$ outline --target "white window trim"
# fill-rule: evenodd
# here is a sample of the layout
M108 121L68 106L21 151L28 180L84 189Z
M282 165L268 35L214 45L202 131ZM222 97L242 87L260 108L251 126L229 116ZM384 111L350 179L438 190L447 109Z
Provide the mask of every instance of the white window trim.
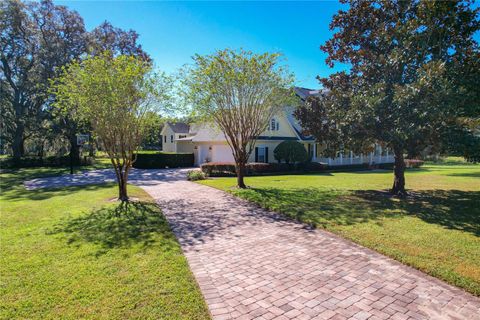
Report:
M272 118L270 121L269 126L269 131L279 131L279 122L276 118Z

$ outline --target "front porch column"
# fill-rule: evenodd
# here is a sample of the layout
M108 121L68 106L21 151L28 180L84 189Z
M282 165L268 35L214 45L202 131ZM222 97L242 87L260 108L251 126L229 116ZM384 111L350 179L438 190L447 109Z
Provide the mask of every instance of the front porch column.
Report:
M314 143L313 146L314 147L313 150L313 155L312 159L315 160L317 160L317 143Z

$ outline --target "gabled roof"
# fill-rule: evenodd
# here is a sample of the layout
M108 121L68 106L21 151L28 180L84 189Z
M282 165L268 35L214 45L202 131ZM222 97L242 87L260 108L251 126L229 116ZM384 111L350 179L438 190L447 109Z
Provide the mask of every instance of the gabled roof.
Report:
M319 95L321 92L321 90L316 90L300 87L295 87L294 89L296 94L303 100L304 100L308 97L314 95Z
M200 128L192 139L193 142L207 142L222 141L226 141L226 138L224 134L219 128L214 125L210 124L208 124Z
M176 141L185 141L202 142L225 141L226 139L224 134L219 129L212 125L199 124L190 126L188 124L179 122L175 123L168 122L167 124L170 126L175 133L189 133L193 136L179 139ZM284 107L284 113L286 118L299 140L307 141L313 141L316 139L311 135L305 135L302 128L294 115L295 107ZM315 90L299 87L294 88L296 94L304 101L308 96L324 94L324 90ZM281 138L285 140L287 137L266 137L262 136L261 140L276 139ZM188 132L191 129L196 132ZM290 139L297 139L293 137L288 137Z
M298 122L294 115L294 108L289 107L285 108L285 114L288 121L291 126L297 135L300 139L301 140L305 141L316 140L314 139L316 138L311 135L305 135L302 128Z
M167 122L167 126L168 124L174 133L189 133L189 128L190 128L188 124L181 122L177 122L173 123L171 122Z
M286 108L285 111L287 119L298 136L301 140L306 141L311 141L315 140L315 137L311 135L305 135L303 129L294 115L294 108ZM316 90L300 87L295 87L294 89L297 96L301 98L304 102L309 96L318 96L324 93L327 90Z

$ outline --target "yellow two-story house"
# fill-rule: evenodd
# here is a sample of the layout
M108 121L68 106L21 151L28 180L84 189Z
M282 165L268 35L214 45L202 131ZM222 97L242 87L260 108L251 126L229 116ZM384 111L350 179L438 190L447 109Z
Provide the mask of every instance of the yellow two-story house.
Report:
M351 152L347 154L339 153L336 158L327 158L322 156L321 141L312 136L306 136L293 114L295 108L286 106L270 120L267 129L257 138L254 151L250 156L249 162L260 162L269 163L276 162L274 155L274 150L282 141L293 140L302 143L311 157L312 161L325 163L329 165L343 165L369 163L393 163L393 156L388 154L388 150L383 150L379 147L375 148L375 152L367 155L356 155ZM185 152L194 153L195 165L200 165L207 162L234 162L233 155L224 135L215 125L207 123L192 125L181 123L167 123L162 131L163 150L169 152ZM296 94L303 100L310 95L317 95L319 91L302 88L296 88Z

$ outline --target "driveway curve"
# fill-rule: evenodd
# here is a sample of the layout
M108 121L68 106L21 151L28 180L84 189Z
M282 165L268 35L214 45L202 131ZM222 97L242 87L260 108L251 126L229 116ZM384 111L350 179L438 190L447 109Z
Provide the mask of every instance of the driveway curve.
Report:
M164 170L133 170L131 181L148 192L161 207L182 247L214 319L458 319L480 319L480 299L466 292L375 252L325 231L312 229L301 224L286 220L276 214L216 189L186 181L184 168ZM25 185L33 188L47 183L38 180ZM62 182L50 180L50 185Z

